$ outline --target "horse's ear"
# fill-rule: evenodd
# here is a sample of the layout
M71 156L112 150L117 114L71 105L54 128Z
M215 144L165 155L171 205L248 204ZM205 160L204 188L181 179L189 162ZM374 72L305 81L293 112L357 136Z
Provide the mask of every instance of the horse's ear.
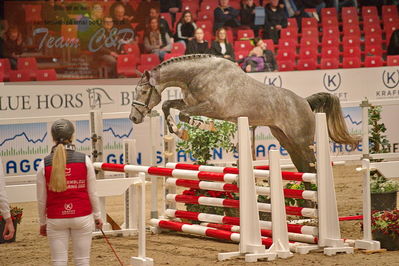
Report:
M155 87L156 86L156 82L154 78L152 76L150 72L146 70L144 74L145 74L146 78L151 86Z

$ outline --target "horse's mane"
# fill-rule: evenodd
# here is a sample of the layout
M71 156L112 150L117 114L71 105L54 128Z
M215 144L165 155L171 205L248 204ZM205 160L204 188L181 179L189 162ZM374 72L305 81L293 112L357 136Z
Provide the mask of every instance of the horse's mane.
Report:
M163 67L163 66L171 64L171 63L185 61L198 59L209 58L216 58L216 56L211 54L191 54L189 55L185 55L177 57L172 58L165 61L160 64L153 69L153 70L157 70Z

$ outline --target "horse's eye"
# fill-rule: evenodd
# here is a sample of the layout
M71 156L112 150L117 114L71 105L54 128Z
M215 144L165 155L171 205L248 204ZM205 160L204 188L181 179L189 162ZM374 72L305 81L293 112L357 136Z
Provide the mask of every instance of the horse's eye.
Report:
M145 90L141 91L142 96L143 95L147 94L147 91L143 91Z

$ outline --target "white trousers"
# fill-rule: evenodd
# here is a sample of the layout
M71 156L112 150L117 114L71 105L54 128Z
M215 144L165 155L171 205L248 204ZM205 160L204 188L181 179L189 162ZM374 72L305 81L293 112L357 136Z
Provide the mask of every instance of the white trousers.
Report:
M92 234L94 227L93 215L90 215L81 217L58 219L47 219L47 234L49 242L51 255L52 264L55 266L62 266L67 265L68 259L68 247L69 239L71 236L73 250L74 262L76 266L89 266L90 258L90 251L92 239Z

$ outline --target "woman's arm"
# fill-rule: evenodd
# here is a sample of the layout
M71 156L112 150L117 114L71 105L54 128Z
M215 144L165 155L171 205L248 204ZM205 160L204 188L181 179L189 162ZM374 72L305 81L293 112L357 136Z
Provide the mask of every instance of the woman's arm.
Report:
M46 212L47 193L46 186L46 182L44 172L44 160L42 160L39 165L36 176L37 193L38 211L39 218L39 222L41 226L45 225L47 223Z
M94 219L96 220L101 218L101 213L99 201L96 190L96 180L95 171L92 163L88 156L86 156L87 179L87 188L92 208Z

